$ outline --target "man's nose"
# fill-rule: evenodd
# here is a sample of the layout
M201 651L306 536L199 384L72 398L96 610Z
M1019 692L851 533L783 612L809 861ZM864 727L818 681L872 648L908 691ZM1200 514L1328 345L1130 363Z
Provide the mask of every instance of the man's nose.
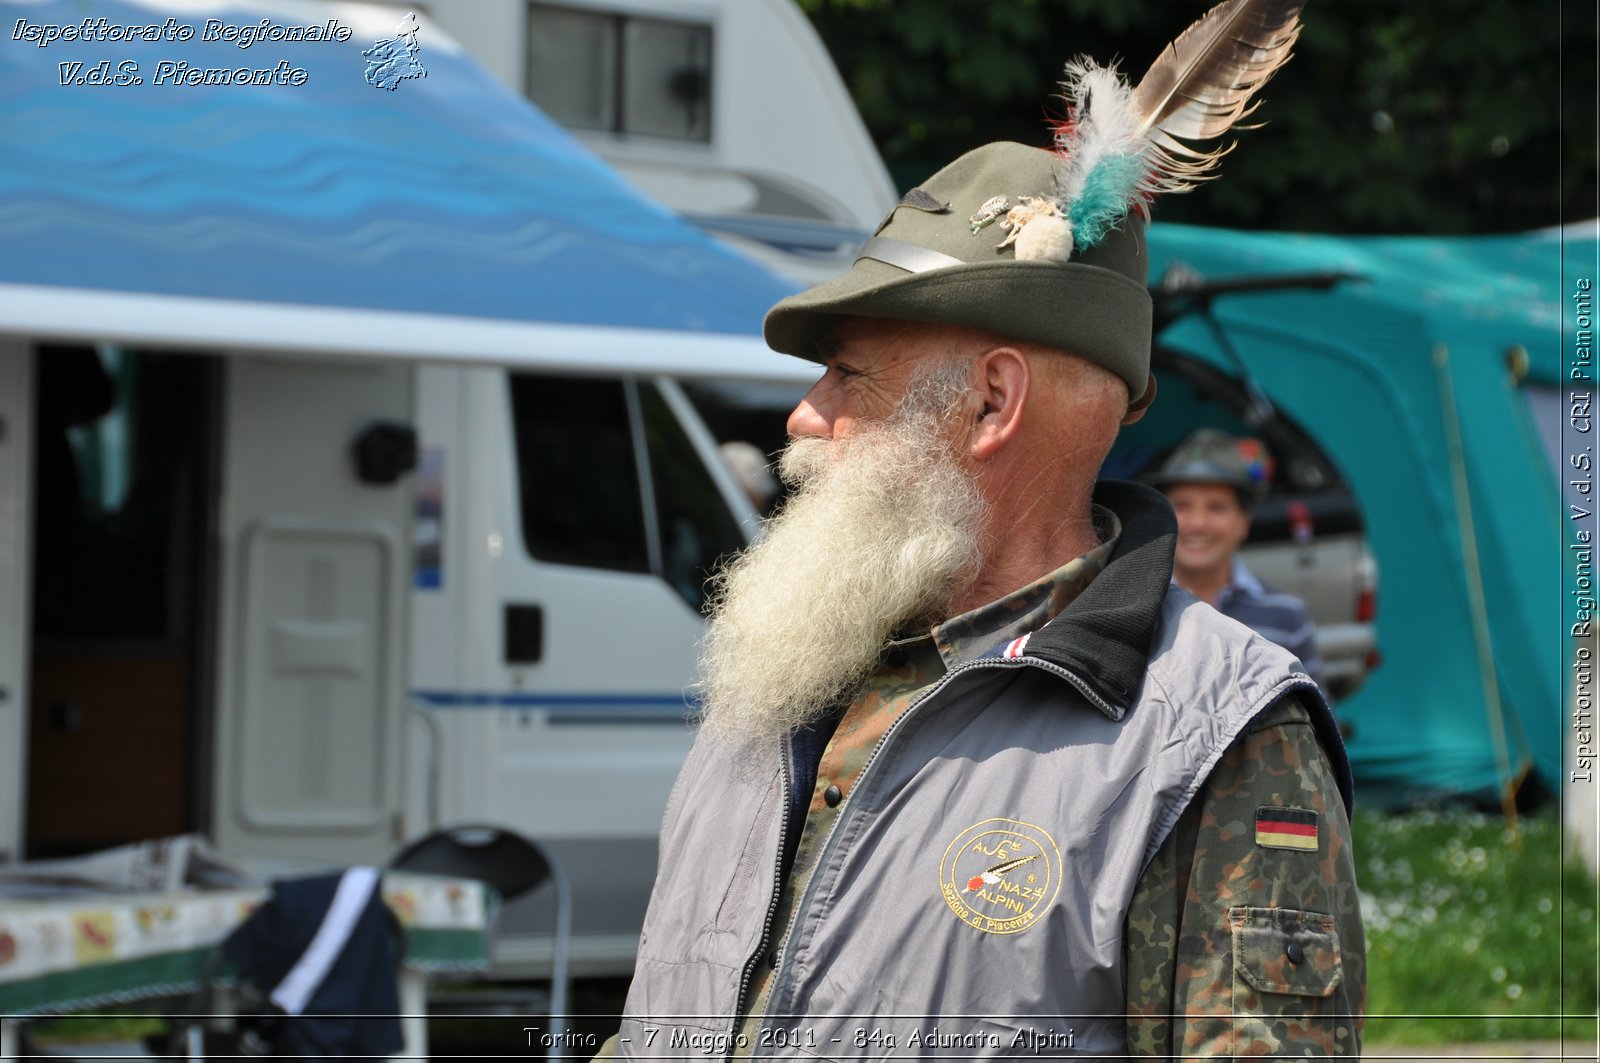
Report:
M787 419L787 431L790 437L799 438L804 437L831 438L831 424L812 402L810 394L799 402Z

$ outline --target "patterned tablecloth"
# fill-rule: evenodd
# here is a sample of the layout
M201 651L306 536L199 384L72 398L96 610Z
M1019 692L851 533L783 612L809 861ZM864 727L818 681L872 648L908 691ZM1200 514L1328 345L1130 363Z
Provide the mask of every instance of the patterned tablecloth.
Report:
M81 894L59 899L0 900L0 1016L9 1018L77 1010L193 991L220 941L270 895L267 887L141 894ZM495 901L492 891L477 881L387 871L383 881L384 897L405 930L405 966L422 970L471 970L488 966L487 926Z

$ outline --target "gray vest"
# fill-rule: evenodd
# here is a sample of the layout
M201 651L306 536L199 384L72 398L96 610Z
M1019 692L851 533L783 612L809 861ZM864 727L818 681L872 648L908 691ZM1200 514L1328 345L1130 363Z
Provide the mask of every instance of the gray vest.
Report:
M1332 722L1320 695L1286 652L1166 583L1156 564L1116 570L1116 558L1083 597L1031 641L1022 659L984 659L953 670L896 722L860 777L795 908L794 930L778 958L767 1021L748 1050L757 1058L1051 1055L1079 1058L1126 1053L1122 926L1140 874L1222 754L1253 718L1290 690L1301 690L1328 742ZM618 1045L618 1055L721 1059L734 1049L737 1010L770 928L790 800L788 759L701 739L681 774L664 816L658 872ZM1113 641L1146 648L1137 680L1126 668L1133 656L1094 643L1109 630ZM1116 505L1125 525L1121 559L1150 538ZM1156 551L1170 572L1170 534ZM1329 755L1343 769L1342 748Z

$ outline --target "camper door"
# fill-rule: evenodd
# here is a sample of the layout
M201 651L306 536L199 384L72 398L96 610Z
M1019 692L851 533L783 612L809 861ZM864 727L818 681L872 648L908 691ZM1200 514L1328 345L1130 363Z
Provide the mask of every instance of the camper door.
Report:
M314 361L271 357L234 357L225 366L223 500L219 515L221 603L212 825L218 843L229 852L328 859L342 863L382 862L399 842L401 726L405 702L403 646L408 588L408 516L411 499L407 457L414 369L400 364Z

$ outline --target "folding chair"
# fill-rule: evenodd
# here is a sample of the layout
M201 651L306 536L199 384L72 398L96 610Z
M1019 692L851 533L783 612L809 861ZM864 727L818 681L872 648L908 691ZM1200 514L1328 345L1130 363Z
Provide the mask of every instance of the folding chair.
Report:
M392 869L475 879L493 887L505 902L513 900L550 881L556 894L554 939L551 977L550 1036L558 1039L563 1032L568 1000L567 960L571 929L571 907L570 884L563 868L544 846L511 830L488 825L467 825L438 830L411 843L390 861Z

